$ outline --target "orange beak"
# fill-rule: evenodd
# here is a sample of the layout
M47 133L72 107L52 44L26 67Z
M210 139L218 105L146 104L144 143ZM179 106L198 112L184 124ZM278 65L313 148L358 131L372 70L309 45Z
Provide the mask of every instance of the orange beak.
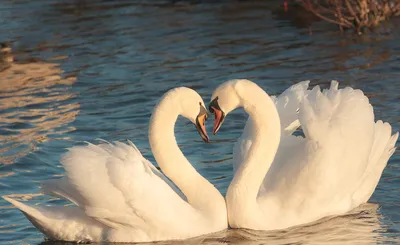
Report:
M219 130L223 122L225 117L224 112L221 111L221 110L211 106L211 110L214 113L215 117L213 129L213 134L215 135Z
M205 121L206 121L208 117L207 114L199 114L196 119L196 127L201 137L205 143L207 143L209 142L209 138L206 131L205 125Z

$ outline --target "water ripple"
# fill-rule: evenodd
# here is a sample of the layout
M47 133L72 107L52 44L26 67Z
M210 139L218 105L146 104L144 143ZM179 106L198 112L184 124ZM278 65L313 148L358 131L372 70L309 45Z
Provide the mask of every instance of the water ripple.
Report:
M15 193L34 193L20 196L31 205L64 205L64 201L39 194L39 182L45 179L61 177L65 172L58 161L65 148L98 138L109 140L132 140L149 160L154 161L147 139L149 117L155 104L163 93L176 86L186 86L196 89L207 103L214 89L225 80L233 78L250 78L272 95L279 94L290 85L303 80L311 80L311 84L327 87L331 79L337 79L342 84L362 89L374 105L376 118L391 122L395 130L399 130L400 91L400 50L398 20L366 35L360 36L349 33L340 34L337 30L289 4L289 12L284 13L280 1L115 1L100 0L88 1L69 0L56 2L48 0L30 1L3 1L0 7L0 42L11 41L15 62L7 62L8 56L0 53L0 195ZM349 214L286 230L264 233L242 230L233 230L178 243L187 244L219 244L223 243L246 244L353 244L398 243L400 217L399 212L400 192L400 153L396 152L391 159L371 200L381 205L368 204ZM231 156L233 144L242 131L247 118L242 109L230 114L218 136L213 137L210 144L203 144L193 126L184 120L179 120L175 127L177 141L192 164L224 194L232 178ZM43 237L17 210L1 199L0 241L9 244L31 243L58 244L43 241Z

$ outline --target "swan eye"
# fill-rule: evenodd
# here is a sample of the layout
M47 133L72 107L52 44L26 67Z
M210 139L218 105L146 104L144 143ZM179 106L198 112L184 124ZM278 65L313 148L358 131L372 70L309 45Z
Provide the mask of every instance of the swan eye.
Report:
M218 96L216 97L210 102L209 106L209 110L211 113L215 113L215 110L220 110L220 108L218 102Z
M203 116L204 114L204 118L206 121L208 117L208 113L207 110L200 101L199 103L200 107L200 110L198 116L202 115Z

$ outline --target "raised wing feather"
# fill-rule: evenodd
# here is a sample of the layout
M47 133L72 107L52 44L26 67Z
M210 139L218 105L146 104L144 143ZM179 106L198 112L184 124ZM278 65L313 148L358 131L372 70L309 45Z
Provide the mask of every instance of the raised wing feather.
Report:
M291 215L296 218L314 220L323 216L345 212L367 201L375 188L384 167L393 150L397 135L391 136L391 126L385 126L380 122L374 124L374 116L372 107L369 103L368 98L359 90L354 90L350 88L338 89L338 83L333 81L330 88L321 92L318 85L309 93L300 105L299 120L306 138L291 136L282 138L275 160L266 176L260 197L260 202L270 202L272 197L276 206L295 212L285 215ZM365 188L359 188L369 182Z
M310 81L302 81L292 86L287 89L275 99L275 104L278 111L279 116L280 116L282 135L286 136L287 135L291 135L300 125L298 118L298 113L300 104L308 93L309 92L308 88Z
M83 203L83 199L82 197L69 182L67 177L62 177L64 178L56 179L46 180L42 182L41 187L42 193L62 198L71 202L78 206L79 206L79 203Z
M168 232L168 229L182 229L183 233L187 227L178 227L185 223L184 218L192 219L196 213L190 205L186 202L182 193L161 173L147 160L142 156L140 152L132 143L128 144L117 142L113 144L105 143L97 145L89 144L85 146L77 146L72 148L62 157L61 161L66 171L66 177L58 181L45 185L46 192L55 194L76 203L87 215L112 228L127 226L144 231L159 228L160 232ZM182 216L183 212L188 215Z

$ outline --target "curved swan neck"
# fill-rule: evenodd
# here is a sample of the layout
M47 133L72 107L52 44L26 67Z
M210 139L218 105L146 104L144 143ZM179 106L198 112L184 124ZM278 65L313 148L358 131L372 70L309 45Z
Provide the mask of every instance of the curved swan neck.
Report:
M228 191L229 196L233 193L240 193L242 200L249 200L257 198L259 189L275 157L280 141L281 132L280 125L280 119L275 105L270 97L259 87L254 84L254 86L245 86L236 92L240 100L239 106L242 106L252 119L254 128L254 132L253 141L248 153L247 158L240 166L233 179Z
M154 156L159 166L167 177L172 180L175 184L183 193L186 197L188 202L195 208L206 212L211 215L220 215L222 207L226 214L225 202L222 196L216 188L196 171L196 170L189 162L178 147L174 133L174 129L175 123L182 109L180 100L176 94L173 96L164 96L153 112L150 124L149 133L149 139L151 148Z

